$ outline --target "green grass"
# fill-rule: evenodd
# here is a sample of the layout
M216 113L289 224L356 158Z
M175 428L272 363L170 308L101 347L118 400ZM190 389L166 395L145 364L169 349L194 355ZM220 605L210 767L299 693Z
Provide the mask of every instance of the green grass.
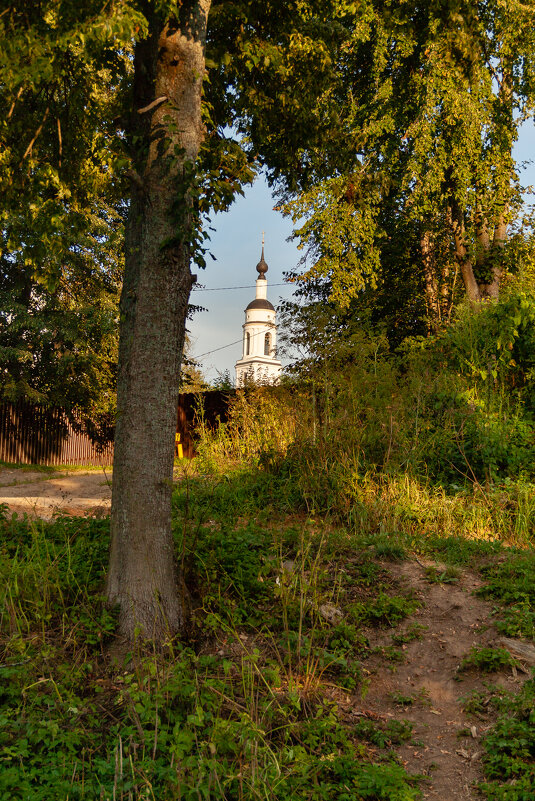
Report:
M0 460L0 469L18 470L22 473L29 472L35 472L42 473L46 475L54 476L58 473L62 474L77 473L88 473L99 472L103 470L102 465L53 465L31 464L24 464L7 462ZM111 466L106 466L104 469L109 472L113 471Z
M419 799L418 782L390 757L388 747L411 733L394 721L386 733L360 732L358 740L329 697L327 688L358 689L362 681L360 661L368 646L358 626L346 619L333 626L318 611L324 603L344 605L356 587L369 594L371 606L389 615L401 602L395 598L389 607L385 588L370 588L371 561L358 559L349 573L340 572L348 546L346 539L329 541L328 534L316 521L304 519L277 526L265 508L247 509L253 517L235 517L235 489L228 486L192 496L192 487L181 486L174 510L177 545L186 537L186 568L194 589L194 613L191 644L172 642L168 655L146 653L141 647L131 662L111 669L104 650L115 625L113 614L105 610L101 598L108 549L106 520L60 518L50 524L13 518L3 520L0 559L1 596L0 799L172 799L253 799L269 797L275 799L332 798L343 784L348 801L375 799ZM384 738L385 756L376 754L376 743Z
M500 618L497 622L498 629L508 636L535 639L535 556L533 552L515 554L511 559L489 564L482 567L482 572L485 578L486 582L479 592L482 597L498 601L506 607L500 611Z
M337 797L344 786L344 801L378 800L410 801L421 797L418 778L409 775L395 758L394 747L412 736L409 724L399 719L383 727L367 721L349 724L332 698L332 692L365 694L370 680L362 665L371 652L365 631L375 627L393 627L392 642L396 647L422 636L425 630L411 619L420 602L402 593L387 571L388 564L423 553L448 566L431 580L456 579L458 567L481 571L487 592L503 615L531 602L532 559L526 550L508 548L496 540L474 540L396 529L362 531L332 515L307 514L289 478L242 467L206 477L185 471L173 498L173 519L177 553L182 554L193 607L189 641L171 643L167 654L149 653L141 642L125 664L110 667L106 651L115 627L114 613L106 610L101 600L108 554L108 520L65 518L46 523L6 517L1 521L0 572L0 799L164 799L269 799L321 801ZM489 793L498 791L509 780L498 773L499 734L489 740ZM529 782L528 761L520 762L515 750L516 782ZM394 664L405 655L394 646L384 646L382 656ZM519 738L531 736L524 712L518 711ZM484 669L493 659L487 654L471 666ZM339 610L341 617L329 620L324 608Z
M511 656L507 650L500 648L495 648L483 647L479 648L474 646L466 656L462 660L457 673L462 673L470 671L478 671L484 673L490 673L499 671L512 666L516 664L516 660Z
M19 470L22 472L36 472L51 473L56 471L56 467L46 465L28 464L13 463L0 460L0 468L3 468L13 470Z
M458 567L449 565L444 569L431 566L426 569L426 578L430 583L447 584L453 584L458 582L460 577L461 573Z

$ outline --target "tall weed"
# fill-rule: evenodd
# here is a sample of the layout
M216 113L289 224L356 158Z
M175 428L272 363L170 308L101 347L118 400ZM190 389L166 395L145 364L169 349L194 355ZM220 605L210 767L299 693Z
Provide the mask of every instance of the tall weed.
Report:
M478 538L500 538L520 543L532 540L534 529L535 429L527 397L534 381L529 346L535 303L524 296L510 297L502 304L489 305L473 316L462 310L453 326L437 339L405 343L403 353L390 354L385 337L359 332L335 349L302 362L292 385L275 388L261 388L238 394L231 407L228 421L214 431L200 430L198 469L205 471L228 471L229 460L245 469L259 465L278 487L291 487L294 499L310 513L330 514L362 532L374 530L396 530L408 533L467 532Z

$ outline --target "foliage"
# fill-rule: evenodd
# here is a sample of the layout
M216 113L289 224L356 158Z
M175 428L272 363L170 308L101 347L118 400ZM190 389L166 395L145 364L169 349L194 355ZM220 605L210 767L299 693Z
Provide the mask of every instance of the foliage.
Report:
M429 582L441 584L449 584L459 582L460 573L458 569L452 566L448 566L444 569L441 569L434 566L426 567L426 577Z
M222 391L231 391L235 389L234 381L231 374L228 369L222 372L217 371L217 377L212 383L212 388Z
M225 456L248 472L251 461L265 470L265 503L281 508L297 508L342 522L365 537L373 535L368 545L400 555L415 535L425 535L430 551L445 548L446 562L462 563L470 551L464 534L488 541L499 539L524 544L531 542L535 525L533 497L534 427L532 411L533 381L531 374L533 294L512 284L499 302L486 304L475 315L462 308L449 328L434 339L415 339L394 353L385 337L364 326L339 327L329 308L319 309L314 326L300 329L302 357L292 370L292 385L239 394L224 426L214 431L199 430L200 470L227 470ZM454 581L455 576L446 572L441 578Z
M509 238L520 207L520 188L511 150L521 122L531 114L534 101L534 38L529 24L530 6L502 4L493 0L459 11L455 6L426 3L393 7L369 0L344 18L330 52L329 67L333 74L328 91L319 94L319 110L312 108L310 134L301 148L297 170L275 140L270 143L285 166L286 211L297 225L296 235L310 260L303 280L324 282L333 301L346 310L352 298L363 292L392 318L399 287L410 287L419 319L434 331L447 322L462 283L472 302L497 295L506 268L518 269L513 256L524 234ZM379 286L396 295L387 303L375 293ZM332 126L329 133L315 123L315 117ZM294 101L303 115L307 115L306 101ZM282 108L282 113L291 122L296 111ZM412 308L403 297L407 318ZM396 271L404 276L401 282L395 279Z
M365 471L367 464L393 470L400 463L416 472L448 485L532 475L533 447L531 338L532 332L533 294L512 287L500 303L489 304L475 315L465 309L444 333L435 339L406 341L403 348L392 354L385 337L361 323L359 327L324 307L314 318L300 319L289 331L287 339L295 341L303 354L292 370L297 379L308 381L316 414L315 437L322 440L322 452L327 458L343 424L345 453L351 449Z
M370 721L361 721L356 724L355 729L355 733L357 737L364 737L379 747L383 748L401 743L411 739L412 733L412 724L408 721L396 720L392 720L382 727Z
M487 781L478 786L484 796L492 801L523 801L531 796L535 788L535 774L533 760L535 749L534 682L533 678L526 682L516 697L506 696L499 701L500 718L484 740L485 755L483 759Z
M399 645L421 635L421 627L410 621L418 601L399 595L381 561L389 541L396 556L418 547L448 561L469 562L473 569L483 560L487 579L511 561L511 575L520 575L516 555L487 542L377 534L375 526L366 538L312 516L285 513L295 500L292 476L272 476L259 466L235 471L229 464L221 475L198 476L187 465L174 497L174 537L191 593L192 617L188 643L169 642L166 653L149 652L140 640L124 664L110 665L106 651L116 623L114 614L103 609L99 597L108 551L108 521L65 518L36 523L3 515L0 567L1 648L0 743L0 794L14 798L94 798L131 793L133 798L198 798L198 791L212 798L255 798L267 794L280 800L331 797L344 784L348 801L371 799L409 801L420 797L417 780L406 773L391 750L412 737L411 724L396 718L383 724L363 718L348 723L342 699L349 693L366 690L361 663L372 652L363 627L409 621L392 633ZM493 732L485 746L489 762L488 785L494 793L504 792L513 773L518 787L530 787L530 764L525 757L530 731L526 716L533 702L527 694L499 725L508 726L507 733ZM326 607L340 609L341 618L332 623L324 617ZM384 648L384 659L399 659L402 653ZM334 703L332 691L341 692L339 705Z
M188 392L201 392L207 388L207 384L201 369L198 363L190 354L191 341L188 334L186 333L182 359L180 382L180 389L181 393Z
M478 592L482 597L496 599L506 606L501 612L496 626L505 634L512 637L522 636L529 638L533 638L535 634L535 613L534 609L535 595L535 559L533 554L521 554L503 564L489 565L482 569L486 582Z
M131 41L135 30L143 28L143 18L124 2L111 11L90 0L74 8L71 3L50 1L36 6L7 5L0 20L2 34L1 85L3 155L0 172L2 191L2 246L20 266L24 265L52 290L65 259L81 266L114 264L115 229L122 223L118 203L122 198L115 173L115 162L123 147L113 122L120 113L120 92L123 80L131 73Z
M467 655L462 660L458 669L458 673L475 670L485 673L495 672L501 670L514 664L514 660L507 650L499 648L481 648L473 647Z
M24 399L62 408L69 414L91 420L113 413L115 408L115 380L117 356L117 307L118 277L87 273L86 277L74 270L64 269L53 293L32 278L30 271L6 259L1 261L0 285L0 392L3 399L13 402Z
M79 5L54 1L37 4L6 4L0 18L0 104L2 108L0 178L2 201L0 212L0 392L8 400L24 397L82 412L88 417L113 410L116 359L117 296L122 269L122 232L125 186L116 169L123 145L113 120L120 116L122 86L131 71L131 43L134 30L142 27L142 17L124 2L106 10L90 0Z
M214 429L207 426L204 420L201 397L201 405L198 411L196 430L198 438L197 450L199 462L204 470L217 472L220 467L228 462L254 462L260 459L269 462L270 458L284 451L293 438L296 428L295 409L302 407L304 412L303 394L299 389L282 387L270 389L263 387L253 387L237 393L229 399L228 423L224 422Z
M412 615L419 608L420 604L416 599L386 595L380 592L377 598L372 604L365 604L359 603L352 606L350 610L351 615L355 622L362 624L372 624L376 625L385 624L391 626L395 626L406 617Z
M56 638L63 639L66 652L75 650L82 659L86 646L101 644L114 627L112 615L100 608L100 594L107 554L105 536L108 521L61 519L50 525L20 520L15 516L2 522L2 528L5 535L0 556L4 579L1 598L1 626L11 635L5 655L12 656L27 650L33 654L32 639L35 630L47 628L53 646Z
M186 560L199 578L192 648L178 642L168 643L169 654L143 654L140 642L125 664L110 667L102 649L115 625L114 617L102 609L96 591L101 582L107 553L106 521L60 518L53 522L35 524L13 517L2 520L5 536L0 567L4 590L2 597L2 672L0 756L2 763L0 795L12 798L93 798L131 793L132 797L198 798L199 792L212 798L256 798L268 792L275 799L299 799L312 791L312 798L330 797L343 781L349 801L376 799L407 801L421 797L415 780L389 757L376 754L376 745L385 748L410 736L408 725L393 721L383 730L359 731L359 741L325 691L334 681L345 687L356 654L367 645L349 622L331 628L313 610L319 602L333 596L332 558L339 548L311 525L273 530L251 521L236 521L230 482L224 482L202 498L200 480L190 479L199 492L184 484L177 498L175 527L178 541L188 532ZM293 556L293 567L282 567L285 556ZM361 579L358 569L344 591ZM259 498L252 498L260 515ZM197 517L209 513L209 522Z
M476 385L501 392L502 396L510 394L531 412L533 411L533 390L535 375L533 359L533 326L535 318L535 298L531 286L514 283L504 293L500 302L489 304L477 314L472 315L466 307L460 307L456 322L442 335L443 353L451 369L471 379Z

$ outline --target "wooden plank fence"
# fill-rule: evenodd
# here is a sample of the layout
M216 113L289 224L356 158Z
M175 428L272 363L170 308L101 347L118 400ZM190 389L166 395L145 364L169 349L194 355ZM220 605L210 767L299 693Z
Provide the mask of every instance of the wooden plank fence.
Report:
M179 396L177 415L177 432L180 436L180 442L183 447L183 454L185 458L192 458L195 454L195 432L201 415L205 426L215 428L220 421L226 422L228 414L229 398L235 395L234 391L209 390L201 393L184 393Z
M39 406L24 402L19 402L15 404L5 403L0 404L0 460L13 463L51 465L111 465L113 461L113 442L98 446L87 434L75 429L61 409Z
M113 464L113 435L110 431L110 440L102 445L93 441L89 435L73 427L62 409L34 405L26 402L0 403L0 460L16 464L65 465L86 465L109 466ZM177 432L184 457L191 458L195 455L195 430L197 417L201 402L204 409L203 416L206 425L216 426L220 419L225 420L227 415L229 392L209 391L202 394L202 402L196 393L180 394L177 412Z

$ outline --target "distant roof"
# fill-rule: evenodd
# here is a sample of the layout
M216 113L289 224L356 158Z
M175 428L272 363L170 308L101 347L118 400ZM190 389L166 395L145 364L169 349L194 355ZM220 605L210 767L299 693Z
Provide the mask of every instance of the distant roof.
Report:
M275 311L274 307L271 302L266 299L256 299L250 302L246 308L246 310L257 309L261 309Z

